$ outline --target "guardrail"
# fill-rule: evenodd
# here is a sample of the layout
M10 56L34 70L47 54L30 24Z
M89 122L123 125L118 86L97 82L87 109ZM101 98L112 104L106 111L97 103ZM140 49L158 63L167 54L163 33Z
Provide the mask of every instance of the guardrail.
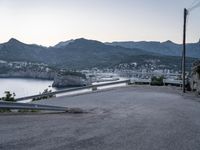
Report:
M137 72L133 71L132 73L131 71L131 74L138 75L151 75L151 76L155 75L159 75L162 76L160 75L167 76L181 76L182 74L171 73L167 73L153 72Z
M73 88L61 90L56 91L48 93L42 94L40 94L29 96L24 97L15 99L17 101L22 101L32 99L41 97L46 96L50 96L54 95L55 96L57 94L62 94L64 93L77 91L86 89L90 89L97 90L98 87L102 87L107 86L120 84L124 83L129 84L130 82L130 80L122 80L124 81L113 82L101 84L87 86L75 88Z
M69 112L78 113L83 112L79 109L75 109L64 107L53 106L45 105L32 104L22 103L6 102L0 102L0 109L10 109L25 110L39 110L54 111L60 111Z
M168 84L177 85L182 85L183 81L181 80L176 80L164 79L163 81L164 85Z
M151 83L151 79L131 79L131 83L136 84L150 84Z

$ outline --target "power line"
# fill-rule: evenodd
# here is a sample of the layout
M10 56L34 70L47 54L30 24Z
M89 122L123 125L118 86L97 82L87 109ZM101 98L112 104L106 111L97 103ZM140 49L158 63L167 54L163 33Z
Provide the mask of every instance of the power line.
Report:
M187 8L191 8L200 0L194 0L192 4L191 3L190 7Z
M191 6L191 7L188 8L188 12L189 10L190 12L199 7L200 7L200 1L198 0L197 0L193 2Z

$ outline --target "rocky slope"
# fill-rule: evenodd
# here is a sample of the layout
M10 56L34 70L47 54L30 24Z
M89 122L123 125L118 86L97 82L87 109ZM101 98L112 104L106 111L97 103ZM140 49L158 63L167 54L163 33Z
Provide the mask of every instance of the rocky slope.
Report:
M60 88L67 87L78 87L83 86L90 85L89 81L83 76L76 74L77 75L73 74L75 75L69 74L64 75L60 74L57 74L54 79L53 85L51 86Z

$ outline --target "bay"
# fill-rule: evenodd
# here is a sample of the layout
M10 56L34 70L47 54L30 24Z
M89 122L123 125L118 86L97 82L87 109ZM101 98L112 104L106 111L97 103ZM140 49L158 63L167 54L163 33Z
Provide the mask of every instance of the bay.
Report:
M51 87L53 81L49 80L31 79L13 78L0 78L0 97L1 97L5 96L4 92L6 91L10 91L12 93L14 92L16 94L16 98L27 96L29 96L41 93L46 89L48 89L54 91L57 89Z

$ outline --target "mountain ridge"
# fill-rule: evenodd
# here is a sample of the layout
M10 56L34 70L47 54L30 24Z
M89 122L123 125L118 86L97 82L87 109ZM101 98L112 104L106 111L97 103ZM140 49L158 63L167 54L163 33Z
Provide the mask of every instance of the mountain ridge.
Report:
M173 41L159 42L144 42L146 41L138 42L127 42L125 46L123 44L125 43L105 43L95 40L90 40L82 38L76 39L61 46L57 47L46 47L40 46L36 44L26 44L13 38L7 42L0 44L0 60L11 61L21 61L43 63L59 68L70 69L87 69L96 67L99 68L103 68L107 67L112 68L120 64L126 63L139 62L141 65L145 62L154 62L151 60L156 60L156 62L160 62L159 65L164 66L171 68L175 67L177 70L177 67L180 68L181 61L182 45L171 42ZM191 43L186 46L195 51L195 57L200 58L198 47L200 43ZM195 58L188 58L188 67L190 67ZM186 53L190 52L188 49ZM131 48L127 48L128 45Z
M7 42L0 45L0 59L10 61L27 61L44 63L52 65L61 67L74 68L81 68L94 67L101 66L99 67L116 65L120 63L125 61L128 57L138 55L156 55L137 48L132 49L124 48L119 46L115 46L107 45L99 41L93 40L88 40L83 38L77 39L69 43L64 46L58 48L56 47L44 47L36 45L23 43L13 38Z
M107 43L104 44L115 46L119 46L127 48L135 48L142 49L149 52L152 52L164 55L171 56L181 56L182 54L182 44L178 44L173 42L169 40L164 42L150 41L141 41L137 42L131 41L115 42ZM196 42L198 43L187 43L187 56L189 57L200 58L200 42Z

